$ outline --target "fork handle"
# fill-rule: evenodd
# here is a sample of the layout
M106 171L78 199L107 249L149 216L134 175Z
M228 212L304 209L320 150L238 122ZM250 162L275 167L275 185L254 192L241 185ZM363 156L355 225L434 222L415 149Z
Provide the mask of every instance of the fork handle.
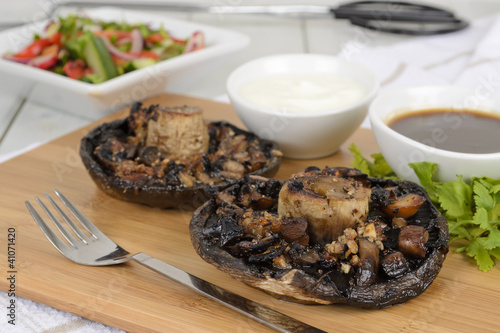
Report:
M201 294L219 302L252 318L280 332L325 332L267 307L238 295L192 275L168 264L143 253L139 253L131 257L141 264L162 274L165 276L193 289Z

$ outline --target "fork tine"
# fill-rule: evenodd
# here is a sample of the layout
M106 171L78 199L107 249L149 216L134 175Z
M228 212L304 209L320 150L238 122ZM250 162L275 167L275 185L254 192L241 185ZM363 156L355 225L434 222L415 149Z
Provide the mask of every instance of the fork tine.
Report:
M57 249L64 254L64 250L68 248L68 247L53 231L39 214L29 201L25 201L26 206L34 219L42 231L53 245Z
M100 238L107 239L108 237L103 234L89 219L60 192L56 189L54 191L68 209L92 236L96 239Z
M59 220L48 208L41 200L38 196L34 198L36 199L36 200L50 219L68 242L74 247L76 247L78 243L77 242L75 238L66 230Z
M75 224L71 219L50 196L47 192L45 195L48 199L52 205L63 219L78 237L86 244L88 244L90 240L87 235L84 234Z

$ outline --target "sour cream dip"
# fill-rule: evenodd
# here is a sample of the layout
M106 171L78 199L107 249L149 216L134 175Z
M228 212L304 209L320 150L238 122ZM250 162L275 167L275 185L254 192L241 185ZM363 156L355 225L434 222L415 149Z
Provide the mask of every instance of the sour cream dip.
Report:
M318 112L338 109L356 102L362 99L366 93L366 89L361 83L349 78L327 73L283 73L268 75L243 83L238 92L241 97L248 102L258 106L269 110L293 114L302 114L310 112Z

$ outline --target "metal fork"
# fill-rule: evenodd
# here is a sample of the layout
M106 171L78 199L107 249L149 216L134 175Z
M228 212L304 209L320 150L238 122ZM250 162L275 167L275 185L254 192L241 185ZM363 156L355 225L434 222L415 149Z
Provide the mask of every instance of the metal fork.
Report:
M56 249L69 259L80 264L94 266L121 264L130 260L134 260L145 266L154 270L173 280L191 288L200 293L256 320L276 330L283 332L325 332L250 300L219 287L143 253L132 255L114 242L103 233L77 208L58 190L53 190L76 220L88 233L84 232L60 207L46 192L45 195L67 226L65 227L61 221L52 213L39 197L34 197L50 219L69 244L67 244L58 236L39 214L29 201L25 202L29 211L42 231ZM67 227L75 234L70 233Z

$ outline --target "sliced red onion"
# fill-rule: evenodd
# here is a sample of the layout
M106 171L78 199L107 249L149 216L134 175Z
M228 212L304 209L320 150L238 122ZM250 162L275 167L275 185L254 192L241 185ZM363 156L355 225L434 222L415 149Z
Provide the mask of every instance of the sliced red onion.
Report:
M44 31L45 32L47 32L49 29L53 24L58 24L54 21L52 20L45 26Z
M103 37L101 37L106 47L111 54L116 56L125 60L133 60L138 58L138 56L136 55L126 53L121 51L112 44L107 38Z
M143 40L142 35L138 28L134 28L131 32L130 36L132 40L132 45L130 50L130 54L131 53L135 55L139 55L143 49Z
M23 64L27 64L33 59L31 58L18 58L11 55L4 55L3 58L7 60Z
M201 49L205 47L205 38L203 32L199 31L195 31L191 36L188 41L186 45L183 53L187 53L195 51Z
M57 60L57 53L50 53L50 54L39 56L31 60L28 64L28 65L39 68L46 69L52 66Z
M118 39L115 44L118 46L125 45L123 44L131 43L132 41L132 39L127 37L123 37L125 38Z

